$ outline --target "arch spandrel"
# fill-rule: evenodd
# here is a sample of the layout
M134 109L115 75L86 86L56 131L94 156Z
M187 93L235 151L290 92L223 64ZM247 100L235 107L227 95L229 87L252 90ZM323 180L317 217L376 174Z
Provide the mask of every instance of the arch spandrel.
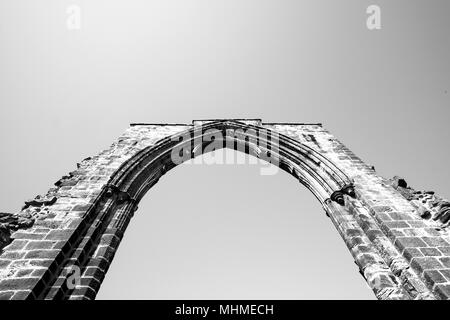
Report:
M189 155L184 161L201 154L208 144L197 138L210 138L209 129L222 134L222 147L229 147L230 140L233 148L263 159L275 159L274 163L307 187L318 199L345 242L360 269L363 276L379 299L441 299L450 297L450 264L450 240L447 228L449 213L444 199L426 194L422 196L407 186L381 177L319 124L283 123L265 123L258 119L226 119L222 120L194 120L192 124L134 124L107 149L79 163L76 170L61 179L43 196L27 201L21 211L15 214L0 214L0 245L2 249L0 256L0 296L9 299L93 299L141 198L163 175L176 165L172 153L176 148L185 147ZM74 266L79 268L82 282L73 288L67 286L68 270ZM240 130L246 133L243 138L229 134ZM433 250L440 255L430 257L423 254ZM432 207L431 203L438 203L440 208Z

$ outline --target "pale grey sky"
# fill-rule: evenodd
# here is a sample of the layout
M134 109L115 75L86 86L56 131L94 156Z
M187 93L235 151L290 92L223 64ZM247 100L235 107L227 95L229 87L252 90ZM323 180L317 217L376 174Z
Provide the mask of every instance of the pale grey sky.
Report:
M8 0L0 2L0 143L2 150L0 161L1 211L16 212L26 199L45 192L56 181L75 167L75 163L104 149L132 122L187 122L200 118L260 118L267 122L320 122L365 161L374 165L382 176L402 175L413 187L433 190L450 198L450 171L448 165L450 58L450 3L445 0L423 1L295 0L209 0L107 1L91 0L55 1ZM367 290L343 244L312 196L282 172L267 183L250 168L202 167L191 166L176 169L149 192L129 230L100 292L99 298L227 297L260 295L266 297L297 298L364 298ZM366 28L366 9L371 3L381 6L382 30L370 31ZM66 29L66 8L74 3L81 8L81 30ZM324 255L309 259L303 235L313 232ZM217 205L214 185L229 190L232 200L222 207ZM188 218L188 231L170 227L169 218L179 221ZM278 254L276 261L258 254L265 245ZM315 275L329 273L335 267L334 284L328 277L319 284ZM202 193L203 206L193 206L189 200ZM175 243L187 246L183 252L173 252ZM265 275L266 286L251 275ZM209 252L208 264L198 257L204 252ZM209 251L215 245L224 247L225 251ZM235 253L239 260L222 259ZM250 190L247 197L237 197L244 190ZM233 278L221 274L221 270L229 270ZM174 192L187 202L175 201ZM235 235L225 240L227 229ZM256 226L250 222L263 215ZM242 224L231 223L242 216ZM281 237L270 234L271 227ZM236 261L246 262L240 269ZM314 220L302 221L305 215Z

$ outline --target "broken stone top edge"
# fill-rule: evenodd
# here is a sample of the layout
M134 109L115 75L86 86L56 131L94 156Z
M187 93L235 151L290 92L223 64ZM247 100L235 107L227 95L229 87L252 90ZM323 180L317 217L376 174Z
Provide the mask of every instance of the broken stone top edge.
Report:
M196 119L192 120L192 123L148 123L144 122L140 123L131 123L130 125L131 127L136 126L191 126L202 125L206 123L217 122L227 122L225 121L240 122L247 123L255 125L291 125L314 126L322 126L322 123L310 123L288 122L271 122L267 123L262 121L262 119L252 118L242 118L240 119L236 118L232 119L228 119L224 118L225 119Z

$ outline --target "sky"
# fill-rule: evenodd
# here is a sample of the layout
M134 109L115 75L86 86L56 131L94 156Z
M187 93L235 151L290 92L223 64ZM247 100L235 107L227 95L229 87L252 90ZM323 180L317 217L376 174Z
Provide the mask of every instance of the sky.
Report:
M133 122L189 123L194 119L227 118L259 118L267 122L320 122L355 153L385 177L400 175L415 188L435 191L444 197L450 198L449 148L450 30L450 4L447 0L421 1L310 0L306 1L282 0L167 0L149 1L87 0L57 1L5 0L0 3L0 143L2 150L0 161L0 211L16 213L27 199L46 192L60 177L73 170L77 162L106 148ZM253 173L254 167L210 166L186 166L175 169L147 194L130 226L99 294L99 298L177 298L251 297L256 296L290 298L369 298L371 294L357 272L349 253L311 194L284 173L268 178ZM366 25L368 6L374 4L381 8L381 30L369 30ZM80 10L80 29L73 29L73 7ZM313 233L316 243L311 250L305 243ZM230 193L231 201L216 203L224 194ZM202 193L201 206L193 205L192 200ZM181 228L182 221L190 228Z

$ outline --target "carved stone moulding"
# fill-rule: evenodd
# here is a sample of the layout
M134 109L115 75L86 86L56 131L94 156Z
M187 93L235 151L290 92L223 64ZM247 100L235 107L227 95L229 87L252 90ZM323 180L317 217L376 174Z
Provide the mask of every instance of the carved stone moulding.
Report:
M354 185L352 184L346 184L341 190L335 191L331 194L330 198L331 200L336 202L341 205L345 205L345 199L344 195L347 195L353 198L356 198L356 194L354 189Z

